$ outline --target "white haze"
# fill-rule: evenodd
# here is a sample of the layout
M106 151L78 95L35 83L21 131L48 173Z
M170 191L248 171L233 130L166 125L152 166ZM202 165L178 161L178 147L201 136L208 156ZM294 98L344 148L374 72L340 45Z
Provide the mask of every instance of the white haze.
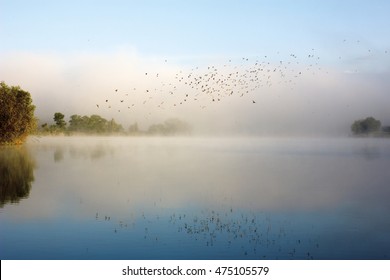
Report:
M207 69L207 65L217 64L222 65L231 58L217 58L210 61L206 58L193 59L185 62L184 58L160 57L143 57L135 51L122 50L109 53L79 53L62 56L55 53L9 53L0 55L0 79L10 85L19 85L32 94L33 101L36 106L36 113L41 123L46 122L51 123L54 112L64 112L67 121L70 115L75 114L85 115L98 114L108 119L114 118L126 128L136 121L142 129L146 129L150 124L162 122L169 118L178 118L192 124L195 133L223 135L233 133L245 135L275 135L279 136L300 135L348 135L351 123L356 119L372 116L382 121L382 125L390 125L390 102L388 56L375 57L375 63L368 63L366 58L363 65L362 59L349 59L345 64L318 65L318 71L307 71L302 67L303 74L291 84L286 85L275 80L271 87L260 88L241 97L237 95L228 96L219 102L212 102L210 98L201 93L197 97L197 102L193 100L196 92L192 92L174 79L177 72L187 73L199 65L199 69ZM189 91L191 97L185 102L178 104ZM174 94L169 93L174 86L178 86ZM271 64L278 65L276 58ZM145 93L146 88L153 92Z

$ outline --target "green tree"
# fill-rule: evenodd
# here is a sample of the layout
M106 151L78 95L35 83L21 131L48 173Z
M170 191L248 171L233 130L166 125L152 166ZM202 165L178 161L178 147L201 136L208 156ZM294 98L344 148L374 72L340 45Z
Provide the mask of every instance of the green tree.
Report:
M29 92L23 90L18 86L9 86L4 83L6 82L0 82L0 144L19 144L23 143L25 139L36 127L37 121L34 115L35 107L32 102L31 96Z
M83 120L81 116L75 114L70 116L69 125L68 129L70 130L68 131L82 131Z
M104 118L100 116L95 114L90 116L70 115L69 126L68 128L70 132L75 132L88 133L97 134L114 133L123 132L123 128L119 123L118 125L114 119L108 121Z
M123 131L123 129L122 125L118 124L114 119L111 119L111 120L107 122L107 125L106 132L111 133L118 133Z
M368 117L365 119L358 120L353 123L351 127L352 132L356 135L362 135L374 133L380 131L381 126L381 122L372 117Z
M88 132L97 133L103 133L107 132L107 128L108 124L107 120L98 115L91 115L87 121L87 127L86 127Z
M64 114L60 113L61 112L57 112L54 114L54 118L53 118L55 122L58 129L63 130L65 129L66 125L66 121L63 119L65 118Z

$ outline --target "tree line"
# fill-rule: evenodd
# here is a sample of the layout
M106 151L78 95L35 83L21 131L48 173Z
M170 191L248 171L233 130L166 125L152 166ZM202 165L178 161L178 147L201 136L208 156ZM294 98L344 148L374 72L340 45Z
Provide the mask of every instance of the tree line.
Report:
M153 124L146 130L140 130L138 124L136 122L129 126L127 130L120 124L115 121L114 119L108 120L98 115L94 114L90 116L85 115L83 116L75 114L71 115L68 122L65 121L65 115L60 112L56 112L53 117L54 123L50 125L46 123L42 124L38 130L38 133L43 134L55 134L53 135L64 134L68 135L77 134L83 134L108 135L115 134L138 135L163 135L170 136L168 135L191 134L191 126L187 123L178 119L169 119L162 123L157 124Z
M54 123L50 125L46 123L42 124L39 128L38 133L49 134L70 134L74 133L93 134L107 134L120 133L124 131L122 125L118 124L114 119L108 120L98 115L84 116L79 115L75 114L70 116L70 118L68 122L65 121L65 115L60 112L56 112L53 117Z
M27 136L32 133L49 134L72 134L76 133L89 134L116 134L139 135L168 135L191 134L191 125L178 119L169 119L162 123L156 124L152 124L147 130L141 131L136 122L125 129L113 119L109 120L95 114L90 116L71 115L68 122L65 121L65 115L60 112L56 112L53 117L54 123L50 125L46 123L37 128L38 121L34 114L35 110L30 93L22 89L18 86L8 86L3 80L0 84L0 145L9 144L19 144L23 143ZM351 127L352 133L357 136L365 136L390 137L390 126L382 126L381 122L372 117L367 118L354 121Z
M89 116L85 115L83 116L75 114L70 116L68 123L65 119L65 115L60 112L56 112L53 117L54 123L51 124L45 123L38 127L37 125L38 121L34 114L35 110L30 93L22 89L18 86L9 86L1 80L0 85L0 145L9 144L19 144L23 143L27 136L32 133L45 134L65 134L69 135L78 133L83 134L105 134L148 135L168 135L191 134L191 126L187 123L178 119L169 119L162 123L152 125L145 131L139 129L138 124L134 123L126 129L120 124L113 119L109 120L95 114Z

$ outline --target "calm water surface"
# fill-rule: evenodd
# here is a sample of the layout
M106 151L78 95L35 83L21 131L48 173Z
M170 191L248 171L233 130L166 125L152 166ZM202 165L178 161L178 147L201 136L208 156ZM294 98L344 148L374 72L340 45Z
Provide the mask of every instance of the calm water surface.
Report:
M390 259L390 139L281 139L259 138L153 138L119 137L44 137L31 139L24 147L0 147L0 259L7 259Z

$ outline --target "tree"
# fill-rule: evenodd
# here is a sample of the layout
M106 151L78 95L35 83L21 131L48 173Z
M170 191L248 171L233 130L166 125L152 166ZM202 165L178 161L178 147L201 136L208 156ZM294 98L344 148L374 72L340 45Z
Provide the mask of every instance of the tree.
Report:
M116 123L114 119L111 119L111 120L107 122L106 128L106 132L111 133L118 133L123 131L123 129L122 125Z
M165 126L162 124L154 124L150 126L148 130L148 134L157 135L163 135L167 134L165 132Z
M34 115L35 107L32 102L31 96L29 92L23 90L18 86L9 86L4 83L6 82L0 82L0 144L19 144L23 143L25 139L36 127L37 121Z
M390 126L386 126L382 127L382 129L383 133L388 134L390 134Z
M59 112L57 112L54 114L54 118L53 118L56 124L57 128L60 128L58 129L62 130L64 129L66 125L66 121L64 119L65 115Z
M72 131L80 131L82 130L82 126L83 122L82 117L79 115L75 114L70 116L69 125L69 130Z
M96 114L92 115L88 118L82 117L85 119L86 127L86 128L88 132L99 133L104 133L107 125L107 120L98 115L94 115Z
M169 135L169 136L173 135L190 134L191 132L191 126L185 122L182 121L178 119L173 118L167 120L162 124L154 124L149 127L148 132L149 134L156 135L156 134L163 135Z
M69 131L72 132L91 133L96 134L117 133L123 131L123 127L119 124L118 125L114 119L112 119L109 121L104 118L96 114L89 116L71 115L69 122Z
M191 126L187 123L178 119L174 118L173 118L166 120L164 123L165 129L167 134L171 135L182 134L190 134L192 129L191 130Z
M367 117L366 119L358 120L353 123L351 127L352 132L356 135L361 135L373 133L379 131L381 127L381 122L372 117Z

